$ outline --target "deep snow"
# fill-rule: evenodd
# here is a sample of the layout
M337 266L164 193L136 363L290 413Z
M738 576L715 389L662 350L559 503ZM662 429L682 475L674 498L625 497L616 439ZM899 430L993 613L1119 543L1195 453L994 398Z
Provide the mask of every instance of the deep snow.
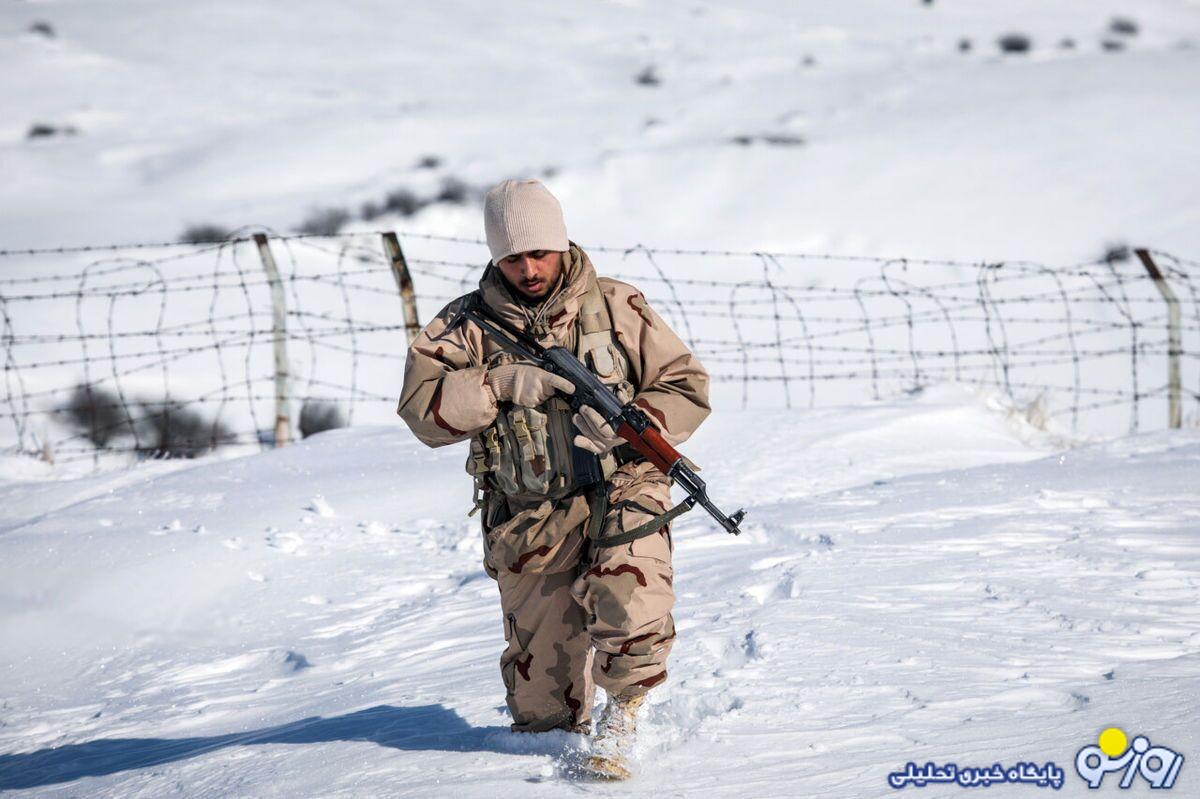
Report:
M257 455L159 463L87 476L87 465L0 458L0 786L43 796L323 796L557 794L879 797L906 760L982 764L1053 760L1068 771L1063 796L1088 795L1069 765L1076 751L1113 723L1187 755L1175 795L1194 793L1200 665L1200 440L1194 430L1103 440L1052 435L1028 425L1007 401L953 385L878 403L848 398L827 409L741 411L727 383L712 417L687 447L724 508L749 507L745 534L732 540L694 511L677 525L678 639L668 684L652 696L641 746L641 775L628 786L581 785L562 776L561 757L583 743L558 734L531 741L507 732L497 660L503 645L495 586L484 576L461 447L427 451L380 405L357 419L371 423ZM582 243L1068 263L1096 257L1112 242L1155 246L1193 259L1200 250L1200 6L1193 0L1021 0L923 3L655 2L413 4L255 0L233 3L49 0L0 7L0 249L174 239L188 223L295 227L312 208L376 202L398 187L430 195L449 176L479 188L511 175L542 175L564 204L571 236ZM482 227L478 205L443 204L355 225L478 238ZM1141 28L1119 53L1101 48L1112 15L1132 14ZM94 255L3 260L5 270L78 269ZM1033 36L1031 54L999 56L994 39L1014 29ZM838 278L836 263L797 267L792 282ZM14 311L51 327L71 312L27 305ZM373 389L398 391L399 362L375 370ZM75 135L27 138L36 123L75 126ZM1037 795L1036 789L989 788L988 796ZM662 80L652 88L633 81L649 65ZM961 790L926 787L914 796L960 796ZM52 24L53 39L28 31L37 20ZM439 303L422 288L424 319Z
M1070 767L1075 752L1113 724L1191 756L1200 744L1195 725L1200 687L1200 499L1194 490L1200 447L1196 432L1156 433L1060 451L993 397L950 387L895 401L814 411L728 412L714 416L687 446L723 505L750 508L742 537L729 537L696 512L677 523L677 641L666 686L652 694L640 746L641 775L627 786L584 785L562 775L563 754L583 743L563 733L532 741L509 732L497 662L503 643L496 586L481 571L478 520L465 518L470 493L462 446L426 450L401 425L332 431L286 449L235 459L159 464L78 479L8 479L0 487L0 637L4 644L0 785L48 796L303 796L560 794L873 797L887 795L886 776L909 760L981 765L1052 760L1069 773L1063 796L1085 790ZM993 786L992 795L1031 795L1032 787ZM928 787L917 795L950 797L962 789ZM1176 790L1184 796L1193 780L1186 763Z

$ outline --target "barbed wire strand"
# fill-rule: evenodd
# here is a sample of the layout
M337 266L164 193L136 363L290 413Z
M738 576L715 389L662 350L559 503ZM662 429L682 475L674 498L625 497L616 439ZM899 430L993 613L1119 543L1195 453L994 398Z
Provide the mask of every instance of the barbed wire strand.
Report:
M1143 400L1166 396L1166 384L1149 389L1171 355L1200 374L1200 263L1156 250L1151 252L1192 310L1178 328L1186 340L1182 352L1170 353L1165 308L1148 275L1131 264L1102 259L1054 268L1028 261L966 261L755 251L656 248L589 246L589 251L620 256L616 279L660 288L647 299L712 370L713 383L740 384L742 408L761 387L774 386L784 407L792 407L797 383L806 389L808 408L824 397L852 396L855 385L869 384L873 399L950 380L994 388L1011 398L1052 397L1048 418L1068 417L1075 432L1086 415L1128 408L1130 432L1140 429ZM36 272L0 277L0 346L4 347L3 413L14 452L89 453L97 466L104 450L150 456L162 448L169 415L206 408L204 439L212 443L270 442L259 417L261 403L276 401L270 372L270 283L259 264L243 263L258 231L282 249L290 363L307 365L293 377L285 401L346 403L346 423L353 423L358 403L395 402L399 370L371 366L403 359L401 307L377 231L282 235L263 227L245 227L220 241L147 243L0 250L0 259L39 258ZM420 245L408 264L427 289L419 294L420 303L446 302L478 280L486 264L460 258L455 247L483 245L479 239L404 232L406 242ZM73 325L48 309L67 300L74 304ZM705 276L705 269L728 271L736 258L738 279ZM925 267L951 267L968 273L949 278ZM1124 382L1106 364L1127 361ZM804 269L826 262L845 265L840 270ZM131 443L110 446L114 431ZM1200 399L1200 391L1182 390L1189 401ZM80 266L76 255L97 256ZM744 267L757 262L759 277Z

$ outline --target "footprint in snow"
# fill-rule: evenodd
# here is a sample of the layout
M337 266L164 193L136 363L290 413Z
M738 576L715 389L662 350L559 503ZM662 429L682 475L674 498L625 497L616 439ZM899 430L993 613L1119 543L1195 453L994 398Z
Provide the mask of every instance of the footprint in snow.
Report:
M389 534L389 527L381 522L375 521L361 521L358 525L359 530L365 534L373 536L383 536Z
M271 531L266 537L266 541L268 546L289 554L305 554L300 548L303 543L303 538L296 533Z
M761 605L778 600L800 598L802 591L800 584L794 576L790 568L779 577L762 583L749 586L743 590L742 595L751 597Z
M306 509L313 512L322 517L328 518L335 516L335 512L322 495L318 494L311 499L310 504Z
M1045 489L1039 491L1034 501L1040 508L1051 510L1066 510L1089 511L1110 507L1112 503L1106 498L1096 493L1084 491L1056 491Z
M149 531L147 532L151 535L160 536L166 535L172 532L178 531L182 529L182 522L178 519L173 519L171 522L161 525L158 529Z

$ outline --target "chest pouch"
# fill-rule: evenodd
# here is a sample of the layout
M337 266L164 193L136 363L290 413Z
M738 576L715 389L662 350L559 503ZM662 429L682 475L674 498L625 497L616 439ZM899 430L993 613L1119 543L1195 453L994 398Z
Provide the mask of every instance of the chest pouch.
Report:
M467 470L476 480L477 491L495 490L516 499L558 499L601 478L601 471L595 456L574 446L574 428L568 402L552 398L537 408L509 405L502 407L493 425L471 440ZM592 458L579 457L579 452Z
M502 403L494 423L471 440L466 469L475 479L476 509L483 507L485 493L494 490L516 499L557 499L608 478L618 466L612 452L598 456L573 444L578 431L572 420L573 413L566 398L556 395L535 408ZM612 332L611 320L597 283L593 280L582 300L574 344L575 354L625 403L632 399L634 392L628 377L628 359ZM520 361L510 353L498 352L489 361L490 366Z

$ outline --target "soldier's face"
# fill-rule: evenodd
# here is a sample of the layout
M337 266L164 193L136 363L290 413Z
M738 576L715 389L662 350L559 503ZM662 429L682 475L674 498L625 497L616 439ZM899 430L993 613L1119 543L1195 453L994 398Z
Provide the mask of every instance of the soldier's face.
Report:
M526 297L534 299L544 296L555 286L562 271L562 252L547 250L534 250L511 255L500 260L497 265L508 283Z

